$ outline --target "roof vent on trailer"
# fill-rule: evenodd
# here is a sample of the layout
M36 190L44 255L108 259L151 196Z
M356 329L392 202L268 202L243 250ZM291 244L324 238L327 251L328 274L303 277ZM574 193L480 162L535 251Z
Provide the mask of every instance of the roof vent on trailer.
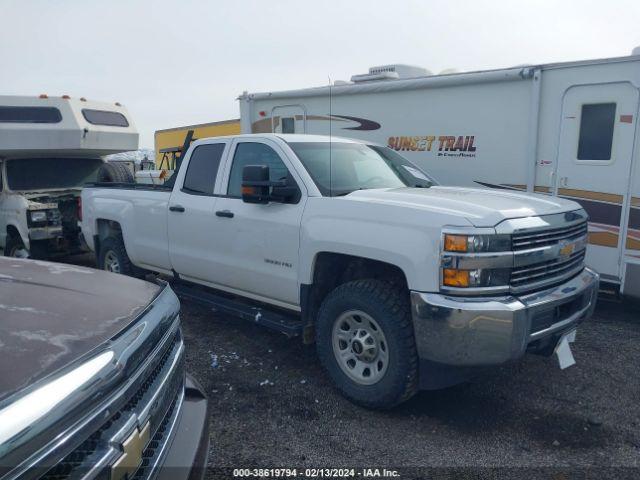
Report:
M393 64L391 65L386 65L369 68L368 74L362 74L351 76L351 82L358 83L379 80L399 79L419 77L433 75L430 71L422 67L400 64Z
M636 46L636 47L632 49L631 55L634 56L640 56L640 46Z

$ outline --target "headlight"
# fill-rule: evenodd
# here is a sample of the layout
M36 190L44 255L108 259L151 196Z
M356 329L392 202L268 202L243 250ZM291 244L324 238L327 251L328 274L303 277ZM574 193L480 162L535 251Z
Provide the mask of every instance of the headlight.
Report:
M443 237L441 263L441 286L452 289L468 289L474 293L481 294L485 292L488 287L493 287L490 292L508 291L513 260L510 235L491 233L492 229L483 229L483 233L444 233Z
M510 269L506 268L490 269L477 269L469 270L448 268L444 268L443 271L442 281L444 286L460 288L475 288L501 286L508 284L510 275Z
M46 222L47 220L47 213L44 209L40 211L31 211L30 213L31 221L34 222Z
M484 235L444 234L444 250L447 252L470 253L490 252L509 251L511 248L511 240L509 235Z

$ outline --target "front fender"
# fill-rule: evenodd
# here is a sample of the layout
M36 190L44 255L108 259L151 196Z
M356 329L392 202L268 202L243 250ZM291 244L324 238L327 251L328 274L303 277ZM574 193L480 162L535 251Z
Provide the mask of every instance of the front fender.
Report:
M313 275L316 259L319 253L326 252L343 254L375 260L394 265L403 271L410 289L418 291L437 291L439 287L440 241L442 226L448 223L446 218L409 209L385 205L373 205L360 202L342 202L338 199L323 198L319 199L310 198L302 223L300 257L300 282L307 284L313 283Z
M26 214L28 203L26 199L21 195L14 194L6 191L4 194L0 194L0 245L4 248L7 238L7 234L10 229L16 229L26 248L30 249L30 242L28 228L26 218Z
M31 249L30 248L30 240L27 225L22 225L18 222L11 222L8 223L4 233L6 235L10 228L11 227L15 229L18 233L21 239L27 250ZM6 236L3 244L6 245Z

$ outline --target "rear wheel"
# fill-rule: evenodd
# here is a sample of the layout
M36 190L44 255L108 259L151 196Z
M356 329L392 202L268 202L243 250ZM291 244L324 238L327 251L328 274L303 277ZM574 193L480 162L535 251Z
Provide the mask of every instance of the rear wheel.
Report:
M390 408L410 398L417 391L418 377L418 361L407 293L396 285L377 280L358 280L341 285L328 295L320 307L316 331L316 345L321 362L340 391L353 402L369 408Z
M109 237L101 243L98 258L98 266L100 269L114 273L118 273L131 276L137 276L137 270L128 257L124 243L121 237Z
M7 239L4 251L4 255L8 257L21 258L29 258L30 255L29 251L25 246L21 238L15 234L8 234Z

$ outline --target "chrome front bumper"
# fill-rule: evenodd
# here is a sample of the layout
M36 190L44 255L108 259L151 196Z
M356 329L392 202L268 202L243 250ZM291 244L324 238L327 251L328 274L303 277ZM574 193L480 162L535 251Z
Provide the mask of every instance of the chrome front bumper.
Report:
M591 316L595 307L599 283L599 275L586 267L580 274L561 285L528 295L493 297L461 297L442 294L411 292L413 323L419 359L448 366L465 367L496 365L521 357L528 349L533 349L537 344L556 337Z
M31 241L50 239L61 237L63 236L63 231L62 226L48 226L44 227L33 227L29 228L29 237Z

